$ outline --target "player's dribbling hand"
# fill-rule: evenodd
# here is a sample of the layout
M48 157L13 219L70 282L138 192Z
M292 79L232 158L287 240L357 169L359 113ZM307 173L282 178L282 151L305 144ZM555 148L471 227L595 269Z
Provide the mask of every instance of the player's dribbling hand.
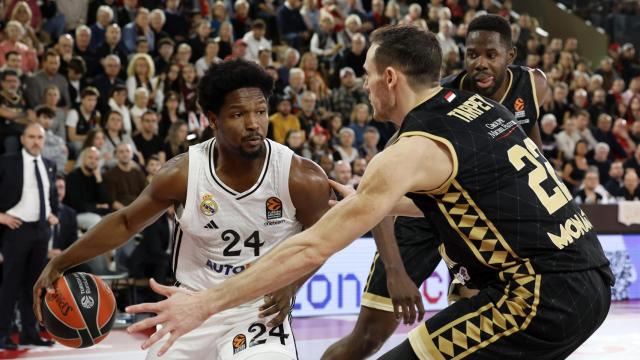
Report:
M291 310L293 297L295 294L296 287L292 285L289 285L277 291L267 295L264 298L265 303L259 308L260 312L259 317L264 318L277 313L277 315L267 323L267 326L274 327L282 324Z
M62 276L62 272L55 268L54 262L50 261L43 270L36 282L33 288L33 310L35 315L38 322L42 323L41 305L41 301L44 291L48 293L55 293L54 285L57 279Z
M387 287L392 301L394 313L397 320L403 320L403 324L413 324L416 320L416 307L418 310L418 321L422 321L425 311L420 293L417 287L405 271L393 271L387 270Z
M167 297L166 300L155 303L145 303L126 307L126 312L131 314L142 313L155 313L157 315L138 322L128 327L127 330L130 333L161 325L161 329L157 330L153 335L142 344L142 349L147 349L155 343L163 338L166 334L171 334L156 355L161 356L167 352L168 350L178 338L201 325L209 316L206 304L206 298L200 293L192 292L182 288L161 285L151 278L150 283L151 288L157 293Z

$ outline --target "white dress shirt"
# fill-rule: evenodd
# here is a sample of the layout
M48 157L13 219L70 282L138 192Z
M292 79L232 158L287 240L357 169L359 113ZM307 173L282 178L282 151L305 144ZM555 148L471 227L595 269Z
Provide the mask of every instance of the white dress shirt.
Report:
M39 195L34 163L34 159L37 160L39 171L42 179L43 185L45 204L45 220L51 212L51 206L49 196L50 185L47 169L41 155L35 157L27 152L25 149L22 149L23 165L23 181L22 194L18 203L6 212L8 214L14 217L18 218L24 222L36 222L39 220L40 210Z

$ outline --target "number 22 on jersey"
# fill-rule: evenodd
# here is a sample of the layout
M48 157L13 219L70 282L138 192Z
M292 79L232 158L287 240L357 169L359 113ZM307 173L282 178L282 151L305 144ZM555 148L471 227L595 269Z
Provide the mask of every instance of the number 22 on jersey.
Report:
M525 165L524 159L526 158L535 168L528 173L528 184L550 215L554 213L565 205L572 197L569 191L562 181L557 176L553 168L540 152L538 148L530 138L526 138L524 141L526 148L518 144L511 147L508 151L508 156L509 160L516 170L522 170ZM551 196L547 192L541 185L548 178L552 179L556 185L553 187Z

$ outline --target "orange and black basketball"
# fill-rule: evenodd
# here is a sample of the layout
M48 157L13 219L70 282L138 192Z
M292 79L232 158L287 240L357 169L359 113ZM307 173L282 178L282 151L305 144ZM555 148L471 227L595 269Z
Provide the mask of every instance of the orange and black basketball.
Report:
M109 287L99 278L91 274L79 272L66 274L55 282L55 293L47 293L41 304L42 317L47 330L57 342L69 347L78 348L88 347L98 343L106 337L111 329L115 318L116 303L115 298Z
M282 207L282 203L280 199L276 197L272 197L267 200L267 209L270 211L279 211Z

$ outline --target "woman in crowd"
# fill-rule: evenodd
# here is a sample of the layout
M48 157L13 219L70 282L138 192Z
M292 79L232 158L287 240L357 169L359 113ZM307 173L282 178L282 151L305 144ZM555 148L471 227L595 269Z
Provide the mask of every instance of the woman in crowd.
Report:
M358 150L354 147L355 135L354 131L352 129L345 127L340 130L338 135L339 137L339 141L338 145L334 146L334 150L333 157L335 161L342 160L346 162L351 163L359 156Z
M218 58L224 59L231 54L232 49L233 45L233 26L229 21L225 21L220 25L219 34L215 39L219 44L219 49Z
M184 121L180 120L170 125L163 150L166 155L166 159L168 160L178 155L188 151L188 145L187 141L188 127Z
M165 100L161 114L161 117L159 125L159 131L158 133L161 138L165 138L167 135L170 127L174 124L180 121L186 121L185 115L179 111L180 97L177 92L169 92Z
M66 114L64 110L58 106L60 99L60 92L57 86L53 85L49 85L44 89L43 105L49 107L55 111L56 115L53 126L51 130L55 134L66 140L66 127L65 123L66 119Z
M133 56L129 63L127 70L128 77L126 83L129 100L132 104L135 101L134 96L136 89L142 87L147 89L150 95L149 99L155 99L155 67L154 62L148 54L138 53Z
M88 132L85 140L80 151L76 162L74 166L76 169L82 165L82 160L84 156L84 151L90 147L94 147L98 149L100 156L98 166L101 170L105 170L105 163L111 162L114 157L110 149L105 146L106 142L105 132L102 128L96 127Z
M139 123L133 124L130 111L126 104L127 100L127 88L122 85L115 85L111 90L108 104L111 110L119 112L122 116L123 120L123 124L125 132L131 136L134 132L138 129Z
M221 62L223 60L218 57L219 49L219 44L213 39L209 39L206 44L206 45L203 57L197 60L195 64L197 76L200 78L205 75L206 72L213 63Z
M105 146L104 144L105 151L109 151L113 154L117 146L121 143L126 143L130 145L133 151L135 160L143 165L144 165L142 155L137 150L134 142L130 136L124 132L122 115L115 111L110 111L105 118L104 124ZM106 167L111 167L116 164L116 160L114 157L105 163Z
M133 100L134 98L133 105L130 109L130 113L131 119L135 125L135 129L140 129L141 125L141 119L143 114L149 110L148 106L150 95L148 90L144 87L139 87L134 91Z
M588 150L588 143L583 140L579 140L575 146L574 155L573 159L565 163L562 174L562 178L569 189L571 193L575 193L579 188L584 178L589 165L586 157Z

